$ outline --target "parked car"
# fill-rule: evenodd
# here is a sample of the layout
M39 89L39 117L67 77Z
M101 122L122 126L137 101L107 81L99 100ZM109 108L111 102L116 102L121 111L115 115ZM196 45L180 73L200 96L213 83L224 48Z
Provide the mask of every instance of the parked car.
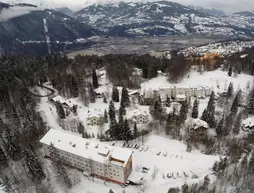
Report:
M167 152L164 152L163 155L164 156L166 157L167 156Z
M157 153L158 157L161 153L161 151L160 151Z

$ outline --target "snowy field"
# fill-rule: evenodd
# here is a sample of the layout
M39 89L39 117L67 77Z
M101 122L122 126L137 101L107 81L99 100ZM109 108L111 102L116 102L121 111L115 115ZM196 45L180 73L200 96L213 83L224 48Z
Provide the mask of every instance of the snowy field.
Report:
M217 71L213 71L205 72L202 74L193 71L179 83L177 84L171 84L167 81L167 77L162 75L160 75L156 78L149 80L141 85L141 89L143 93L144 89L146 91L153 90L157 89L161 87L180 86L207 86L214 90L217 95L217 92L221 92L226 91L230 82L232 82L234 86L234 90L241 88L243 92L247 91L247 87L248 81L250 84L250 89L254 79L252 75L241 74L236 77L229 77L227 72L219 70L215 70Z

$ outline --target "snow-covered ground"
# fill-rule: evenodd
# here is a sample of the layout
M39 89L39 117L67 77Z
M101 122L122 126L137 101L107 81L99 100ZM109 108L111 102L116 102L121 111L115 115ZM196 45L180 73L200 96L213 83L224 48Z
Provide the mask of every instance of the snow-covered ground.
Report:
M194 151L190 153L186 152L186 145L181 142L163 137L163 136L152 135L145 139L143 146L140 142L134 141L130 144L138 144L140 145L139 149L130 148L133 152L133 175L137 175L143 177L143 182L144 186L134 186L130 185L124 188L119 185L109 182L104 183L104 181L95 178L93 179L82 176L80 172L76 171L76 176L80 177L80 182L67 192L74 193L107 193L111 189L116 193L122 193L123 189L127 193L147 192L148 193L166 193L170 187L179 187L188 182L189 184L201 182L207 174L212 179L214 178L211 169L215 161L219 161L219 156L210 156L202 154L198 151ZM64 192L60 186L56 185L55 190L60 193ZM145 167L149 169L147 173L142 173L142 167ZM123 142L115 142L115 146L122 146ZM147 147L149 149L145 151Z
M211 88L215 93L226 91L230 82L232 82L234 86L234 90L236 90L240 88L243 92L247 91L247 85L250 84L250 89L254 79L252 75L241 74L236 77L231 76L231 77L228 76L228 72L223 71L219 70L215 70L215 71L204 72L203 74L193 71L186 76L180 83L176 84L172 84L167 81L167 77L162 75L160 75L156 78L154 78L145 82L141 85L141 92L148 91L152 91L157 89L161 87L180 86L207 86Z

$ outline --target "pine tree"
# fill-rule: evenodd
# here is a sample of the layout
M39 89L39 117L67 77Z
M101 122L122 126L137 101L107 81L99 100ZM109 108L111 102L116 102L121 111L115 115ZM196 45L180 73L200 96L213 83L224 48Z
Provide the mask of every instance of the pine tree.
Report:
M172 106L171 105L171 100L169 96L167 94L166 100L166 104L164 104L168 107Z
M105 108L104 115L104 122L107 123L108 123L108 113L106 109Z
M6 128L4 137L5 141L4 140L5 144L5 149L7 154L11 159L15 161L20 160L21 149L19 145L18 138L17 138L18 136L13 134L13 132L12 134L8 128L7 130Z
M138 132L137 123L135 121L133 131L133 138L137 138L138 136Z
M162 116L163 110L161 103L162 102L158 99L157 99L154 104L152 108L151 114L153 115L155 119L160 120Z
M7 176L3 176L2 181L2 183L0 180L0 186L4 187L3 188L3 191L6 193L13 193L16 191L14 190L13 190L10 180Z
M154 65L150 66L150 68L148 70L148 75L147 73L148 78L153 78L158 76L158 69L156 65Z
M237 96L235 97L230 110L233 115L236 115L238 110L239 103L238 102L238 97Z
M91 103L95 103L96 99L95 93L92 85L90 83L89 89L89 93L90 101Z
M110 122L111 122L116 120L115 113L115 107L113 101L110 101L109 108L109 116Z
M239 113L235 121L233 128L233 133L237 135L238 134L240 133L240 130L242 122L242 112L239 112Z
M107 99L105 95L103 93L103 103L107 103Z
M64 119L66 118L65 111L63 107L63 106L60 101L56 101L56 110L59 117L59 118Z
M80 122L79 121L78 129L77 129L79 134L82 134L82 136L85 130L84 125Z
M183 193L188 193L188 192L189 189L188 184L184 184L184 186L183 184L181 188L182 192Z
M78 97L79 95L79 91L77 82L74 77L75 76L71 76L71 85L70 90L72 98L73 97Z
M192 114L192 118L198 118L198 112L199 114L198 107L199 109L199 104L197 99L195 99L193 106Z
M98 80L97 76L96 71L97 70L93 69L92 80L93 84L93 88L95 88L95 89L99 87Z
M224 116L220 121L216 128L216 130L217 136L221 136L223 131L223 128Z
M119 92L117 88L117 87L114 86L113 89L112 94L112 98L113 102L119 102Z
M46 177L44 172L43 171L42 167L38 159L34 153L28 150L26 150L22 153L23 155L23 160L29 173L30 173L31 177L34 182L39 183Z
M123 130L124 134L124 138L123 138L128 144L128 141L132 139L132 136L129 124L127 119L125 119L124 122L124 126Z
M202 112L201 120L206 121L208 120L207 109L204 109L203 114Z
M254 151L252 151L249 162L249 167L253 173L254 171Z
M227 93L227 97L230 98L233 96L234 92L233 84L231 81L228 87Z
M184 123L187 118L188 110L188 102L186 101L184 101L181 106L179 117L179 120L180 124Z
M71 188L72 186L71 180L70 179L65 168L64 167L62 163L63 160L62 160L58 150L55 147L52 143L51 143L49 147L50 155L51 160L53 161L53 165L54 169L58 176L64 183L68 188Z
M228 73L228 76L232 76L232 65L230 65Z
M248 105L248 110L250 114L254 114L254 90L252 90L250 94L250 97Z
M119 140L120 137L121 139L122 133L118 131L121 129L119 129L119 125L116 121L115 119L111 121L110 120L109 134L111 138L115 140Z
M204 111L202 116L202 120L206 121L209 125L212 128L216 126L215 113L215 96L214 92L212 92L207 106L206 111L206 112Z
M130 100L127 88L125 87L124 86L122 90L121 101L121 105L123 105L125 107L129 107L130 105Z
M7 159L7 158L2 148L1 147L0 145L0 169L3 168L7 167L8 166Z
M174 124L173 115L169 113L166 121L165 129L165 133L168 135L172 134L174 129Z

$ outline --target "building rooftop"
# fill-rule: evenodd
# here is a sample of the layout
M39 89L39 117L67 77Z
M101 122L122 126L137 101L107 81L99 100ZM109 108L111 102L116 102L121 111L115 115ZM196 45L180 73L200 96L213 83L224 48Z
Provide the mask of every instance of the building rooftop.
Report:
M75 100L71 99L65 99L59 95L58 95L55 97L51 99L55 102L59 101L61 104L65 104L69 106L70 107L72 107L76 105L76 104Z
M245 128L250 128L254 126L254 116L253 116L251 117L250 117L244 120L243 121L242 123Z
M120 163L114 164L114 161L110 164L116 165L124 167L127 163L132 153L130 150L118 147L115 147L101 143L97 143L93 141L86 139L70 134L67 133L63 131L52 129L50 129L47 133L40 141L40 142L44 144L49 145L52 143L57 149L88 159L101 163L105 163L110 162L111 158L111 157L117 160L121 161ZM121 163L120 165L118 164Z

